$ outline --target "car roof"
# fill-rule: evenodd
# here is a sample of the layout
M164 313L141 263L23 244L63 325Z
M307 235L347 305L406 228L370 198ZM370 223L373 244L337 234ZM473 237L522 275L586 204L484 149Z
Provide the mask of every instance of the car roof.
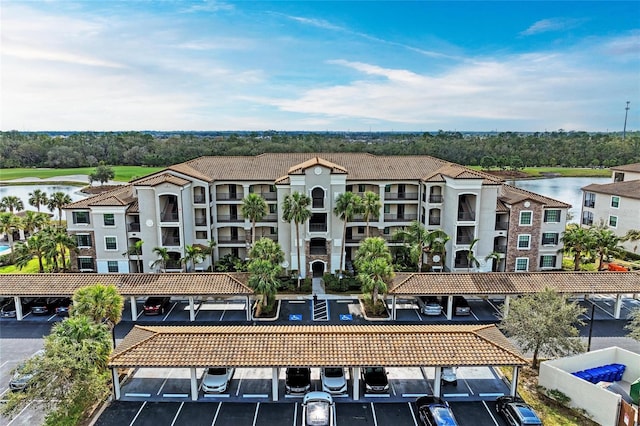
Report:
M525 404L521 403L512 403L513 406L517 412L524 424L528 424L535 425L541 424L540 420L531 407Z
M449 408L443 405L439 404L436 404L429 406L429 410L430 410L438 426L457 426L457 423L452 413Z

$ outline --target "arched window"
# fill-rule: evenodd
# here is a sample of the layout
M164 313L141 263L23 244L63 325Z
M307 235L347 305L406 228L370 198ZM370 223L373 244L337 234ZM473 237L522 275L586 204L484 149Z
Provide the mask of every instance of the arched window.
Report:
M317 187L312 190L312 208L324 208L324 201L325 191L321 188Z

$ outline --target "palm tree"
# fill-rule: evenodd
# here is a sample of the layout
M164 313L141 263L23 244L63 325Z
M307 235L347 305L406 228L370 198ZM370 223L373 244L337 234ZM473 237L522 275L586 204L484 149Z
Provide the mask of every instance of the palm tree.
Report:
M267 260L275 264L279 265L284 262L284 253L278 243L268 238L261 238L256 242L248 254L251 259L260 259Z
M39 266L39 273L43 273L44 269L43 258L45 253L47 241L42 233L36 233L35 235L31 236L23 243L16 244L15 251L15 256L16 266L20 269L24 268L32 260L34 256L37 257Z
M242 215L250 220L252 225L252 247L255 242L255 234L256 222L261 220L265 216L267 212L267 205L264 199L260 195L253 193L249 193L243 200L242 209Z
M355 256L355 263L358 270L358 279L362 284L362 291L370 294L373 306L375 307L380 293L386 294L389 284L393 278L394 274L393 268L391 264L392 257L384 239L377 237L365 239L358 249Z
M363 240L356 252L354 262L355 266L359 269L360 264L370 261L377 258L384 258L388 263L392 263L392 257L388 247L384 239L380 237L370 237Z
M48 202L48 197L47 193L39 189L37 189L27 195L29 195L28 203L32 206L36 208L39 213L41 206L46 206Z
M203 253L208 256L210 256L211 273L215 271L214 258L214 249L218 243L214 240L216 239L212 239L208 241L207 247L203 249Z
M311 212L309 208L312 199L308 196L299 192L294 192L285 196L283 204L283 219L289 223L294 222L296 230L297 263L298 274L301 275L300 236L299 225L307 221L311 216Z
M351 222L356 215L362 212L362 198L351 192L344 192L337 197L335 206L333 211L335 215L343 221L343 234L341 251L340 256L339 270L342 275L343 269L343 261L345 253L345 242L347 222Z
M38 212L30 211L26 211L22 220L23 224L23 228L26 233L31 234L35 231L43 228L49 221L47 214Z
M362 200L362 213L367 225L366 226L366 238L368 238L370 229L369 225L370 219L378 219L380 210L382 206L379 195L371 191L366 191Z
M93 365L97 366L101 370L105 370L108 362L111 351L111 346L109 336L109 327L104 324L95 324L90 317L83 316L73 316L57 323L52 328L51 334L56 336L58 341L63 342L68 342L67 348L77 346L87 350Z
M52 194L52 195L48 200L47 204L47 208L51 211L57 210L59 218L59 226L62 226L62 207L66 205L71 203L72 201L71 197L63 192L59 191Z
M569 224L566 229L561 238L564 244L563 253L572 254L574 258L574 270L579 271L580 269L581 259L583 255L590 255L592 251L594 237L592 232L588 229L580 227L578 224Z
M124 301L123 297L119 294L117 288L113 285L105 285L97 282L96 284L80 288L73 294L73 305L72 316L86 316L92 319L96 323L105 323L111 329L121 320Z
M492 272L497 272L498 263L501 257L501 253L500 253L496 251L492 251L491 253L486 256L484 260L487 261L492 260Z
M144 242L142 239L136 241L133 245L129 246L127 250L122 256L137 256L138 273L143 273L143 264L141 256L142 254L142 246Z
M417 271L422 272L424 254L427 253L441 255L441 261L443 264L444 250L444 246L449 239L449 237L444 231L437 229L429 232L419 221L414 221L409 225L408 229L400 230L394 235L394 239L406 242L409 246L412 260L417 264Z
M640 241L640 230L632 229L627 232L627 234L623 237L622 241ZM634 253L637 249L637 246L638 245L634 246Z
M471 242L471 243L467 252L467 262L468 272L470 272L472 268L476 268L481 265L480 264L479 260L475 257L475 254L473 250L475 245L476 245L479 240L478 238L474 238Z
M166 263L169 261L170 257L169 253L167 248L163 247L154 247L152 252L158 255L158 259L154 261L151 265L153 267L159 265L160 265L160 268L163 272L166 268Z
M0 233L3 233L7 235L9 243L11 250L10 258L12 262L14 258L13 248L14 250L14 240L13 235L15 231L20 229L22 225L22 222L20 218L12 213L8 212L0 212Z
M250 275L248 280L248 284L257 294L261 295L262 306L266 307L268 304L270 299L276 294L278 283L278 279L281 269L280 265L274 263L268 260L258 258L249 262L248 269Z
M611 256L617 256L623 253L624 249L618 245L623 240L612 231L605 228L591 228L593 232L594 242L594 247L598 256L598 266L597 270L600 271L603 269L603 262Z
M9 210L9 212L13 214L16 211L20 211L24 210L24 205L21 199L16 196L9 195L3 197L0 202L0 208L4 211Z
M38 235L41 235L46 242L43 246L44 253L43 254L44 259L46 260L48 265L52 265L55 272L59 272L58 259L59 254L58 249L56 242L56 236L59 228L51 226L49 226L38 232Z
M187 245L185 248L185 256L180 260L185 263L185 266L189 273L189 263L192 267L191 271L195 271L195 264L200 263L204 260L204 254L202 250L199 246Z
M76 240L71 236L63 229L57 229L54 235L54 241L58 249L60 254L59 259L62 265L61 268L63 272L67 272L67 253L71 250L77 250Z

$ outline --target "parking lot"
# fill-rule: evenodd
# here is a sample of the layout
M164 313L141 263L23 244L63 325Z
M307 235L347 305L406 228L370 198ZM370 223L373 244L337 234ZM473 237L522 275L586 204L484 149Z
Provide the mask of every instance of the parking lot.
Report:
M207 403L175 402L164 403L152 402L116 402L111 404L97 422L95 426L169 426L186 424L196 426L256 426L301 425L301 417L302 411L300 402L262 403L231 403L218 401ZM336 406L337 425L352 426L418 425L414 402L370 402L348 403L337 401ZM458 421L461 426L504 426L507 424L495 414L495 402L452 402L451 406Z

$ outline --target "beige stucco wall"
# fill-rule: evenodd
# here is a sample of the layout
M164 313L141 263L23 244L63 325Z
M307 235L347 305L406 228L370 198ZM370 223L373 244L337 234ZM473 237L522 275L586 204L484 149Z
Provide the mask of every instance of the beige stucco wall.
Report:
M640 377L640 355L617 347L611 347L574 356L562 358L541 363L538 380L539 385L549 390L558 390L570 398L570 405L576 408L584 410L595 421L604 426L616 426L619 412L620 396L577 377L570 373L613 363L617 363L626 365L623 381L632 382Z

